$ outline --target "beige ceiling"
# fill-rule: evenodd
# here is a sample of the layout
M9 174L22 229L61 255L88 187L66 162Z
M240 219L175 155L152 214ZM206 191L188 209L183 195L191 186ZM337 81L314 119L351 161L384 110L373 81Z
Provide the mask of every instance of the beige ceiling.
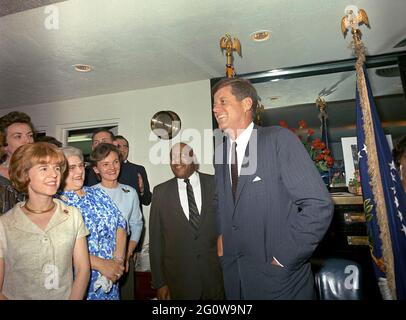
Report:
M343 39L340 29L340 21L346 6L352 4L367 11L372 29L363 28L363 39L370 55L406 50L403 48L393 49L395 45L406 37L406 0L345 0L257 0L253 1L217 0L194 1L186 0L159 1L155 0L69 0L53 4L56 7L40 7L2 16L0 22L0 108L5 108L166 85L220 77L224 75L225 58L219 50L219 40L226 32L240 39L244 58L235 57L235 67L238 74L351 58L351 52L348 48L349 38ZM271 29L271 41L255 43L248 37L254 30ZM47 30L44 22L57 7L59 25L57 30ZM77 63L91 64L95 70L90 73L77 73L71 66ZM303 95L307 83L301 83L291 89L298 90L295 95ZM325 87L335 83L341 79L330 78L320 80ZM342 84L351 82L350 75ZM319 91L324 87L319 86L315 89Z

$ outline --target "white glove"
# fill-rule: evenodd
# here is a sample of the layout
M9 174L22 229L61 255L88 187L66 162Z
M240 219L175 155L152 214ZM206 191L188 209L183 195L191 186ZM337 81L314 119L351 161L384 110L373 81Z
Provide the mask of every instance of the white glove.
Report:
M113 285L113 283L112 281L107 279L105 276L101 275L99 275L99 276L95 282L94 284L94 288L93 288L95 292L100 288L106 293L110 292L111 289Z

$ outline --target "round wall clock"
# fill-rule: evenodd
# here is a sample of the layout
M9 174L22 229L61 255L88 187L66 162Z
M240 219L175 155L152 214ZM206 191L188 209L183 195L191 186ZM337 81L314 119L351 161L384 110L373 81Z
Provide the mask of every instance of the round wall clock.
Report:
M159 111L152 117L150 126L152 131L161 139L169 140L176 136L179 131L180 131L181 127L181 121L179 117L175 112L171 111Z

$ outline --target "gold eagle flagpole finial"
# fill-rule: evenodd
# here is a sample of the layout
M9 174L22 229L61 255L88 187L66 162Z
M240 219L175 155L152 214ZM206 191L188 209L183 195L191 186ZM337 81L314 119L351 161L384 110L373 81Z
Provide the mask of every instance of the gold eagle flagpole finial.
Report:
M369 19L364 9L358 9L356 6L350 5L345 8L345 16L342 17L341 22L341 30L343 34L344 38L345 38L349 29L350 29L353 36L353 40L355 45L359 45L361 38L362 34L358 26L364 24L370 29Z
M233 51L236 51L240 57L242 57L241 48L241 44L238 38L234 38L233 41L229 34L225 34L220 40L220 48L223 54L225 49L226 53L226 75L228 78L232 78L236 75L235 74L233 63Z

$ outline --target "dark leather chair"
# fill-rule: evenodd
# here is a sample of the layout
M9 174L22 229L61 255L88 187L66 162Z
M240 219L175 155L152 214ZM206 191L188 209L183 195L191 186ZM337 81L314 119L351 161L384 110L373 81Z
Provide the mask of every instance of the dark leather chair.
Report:
M311 262L315 278L315 283L317 295L320 300L360 300L363 298L362 287L362 271L360 265L356 262L351 260L334 258L327 258Z

